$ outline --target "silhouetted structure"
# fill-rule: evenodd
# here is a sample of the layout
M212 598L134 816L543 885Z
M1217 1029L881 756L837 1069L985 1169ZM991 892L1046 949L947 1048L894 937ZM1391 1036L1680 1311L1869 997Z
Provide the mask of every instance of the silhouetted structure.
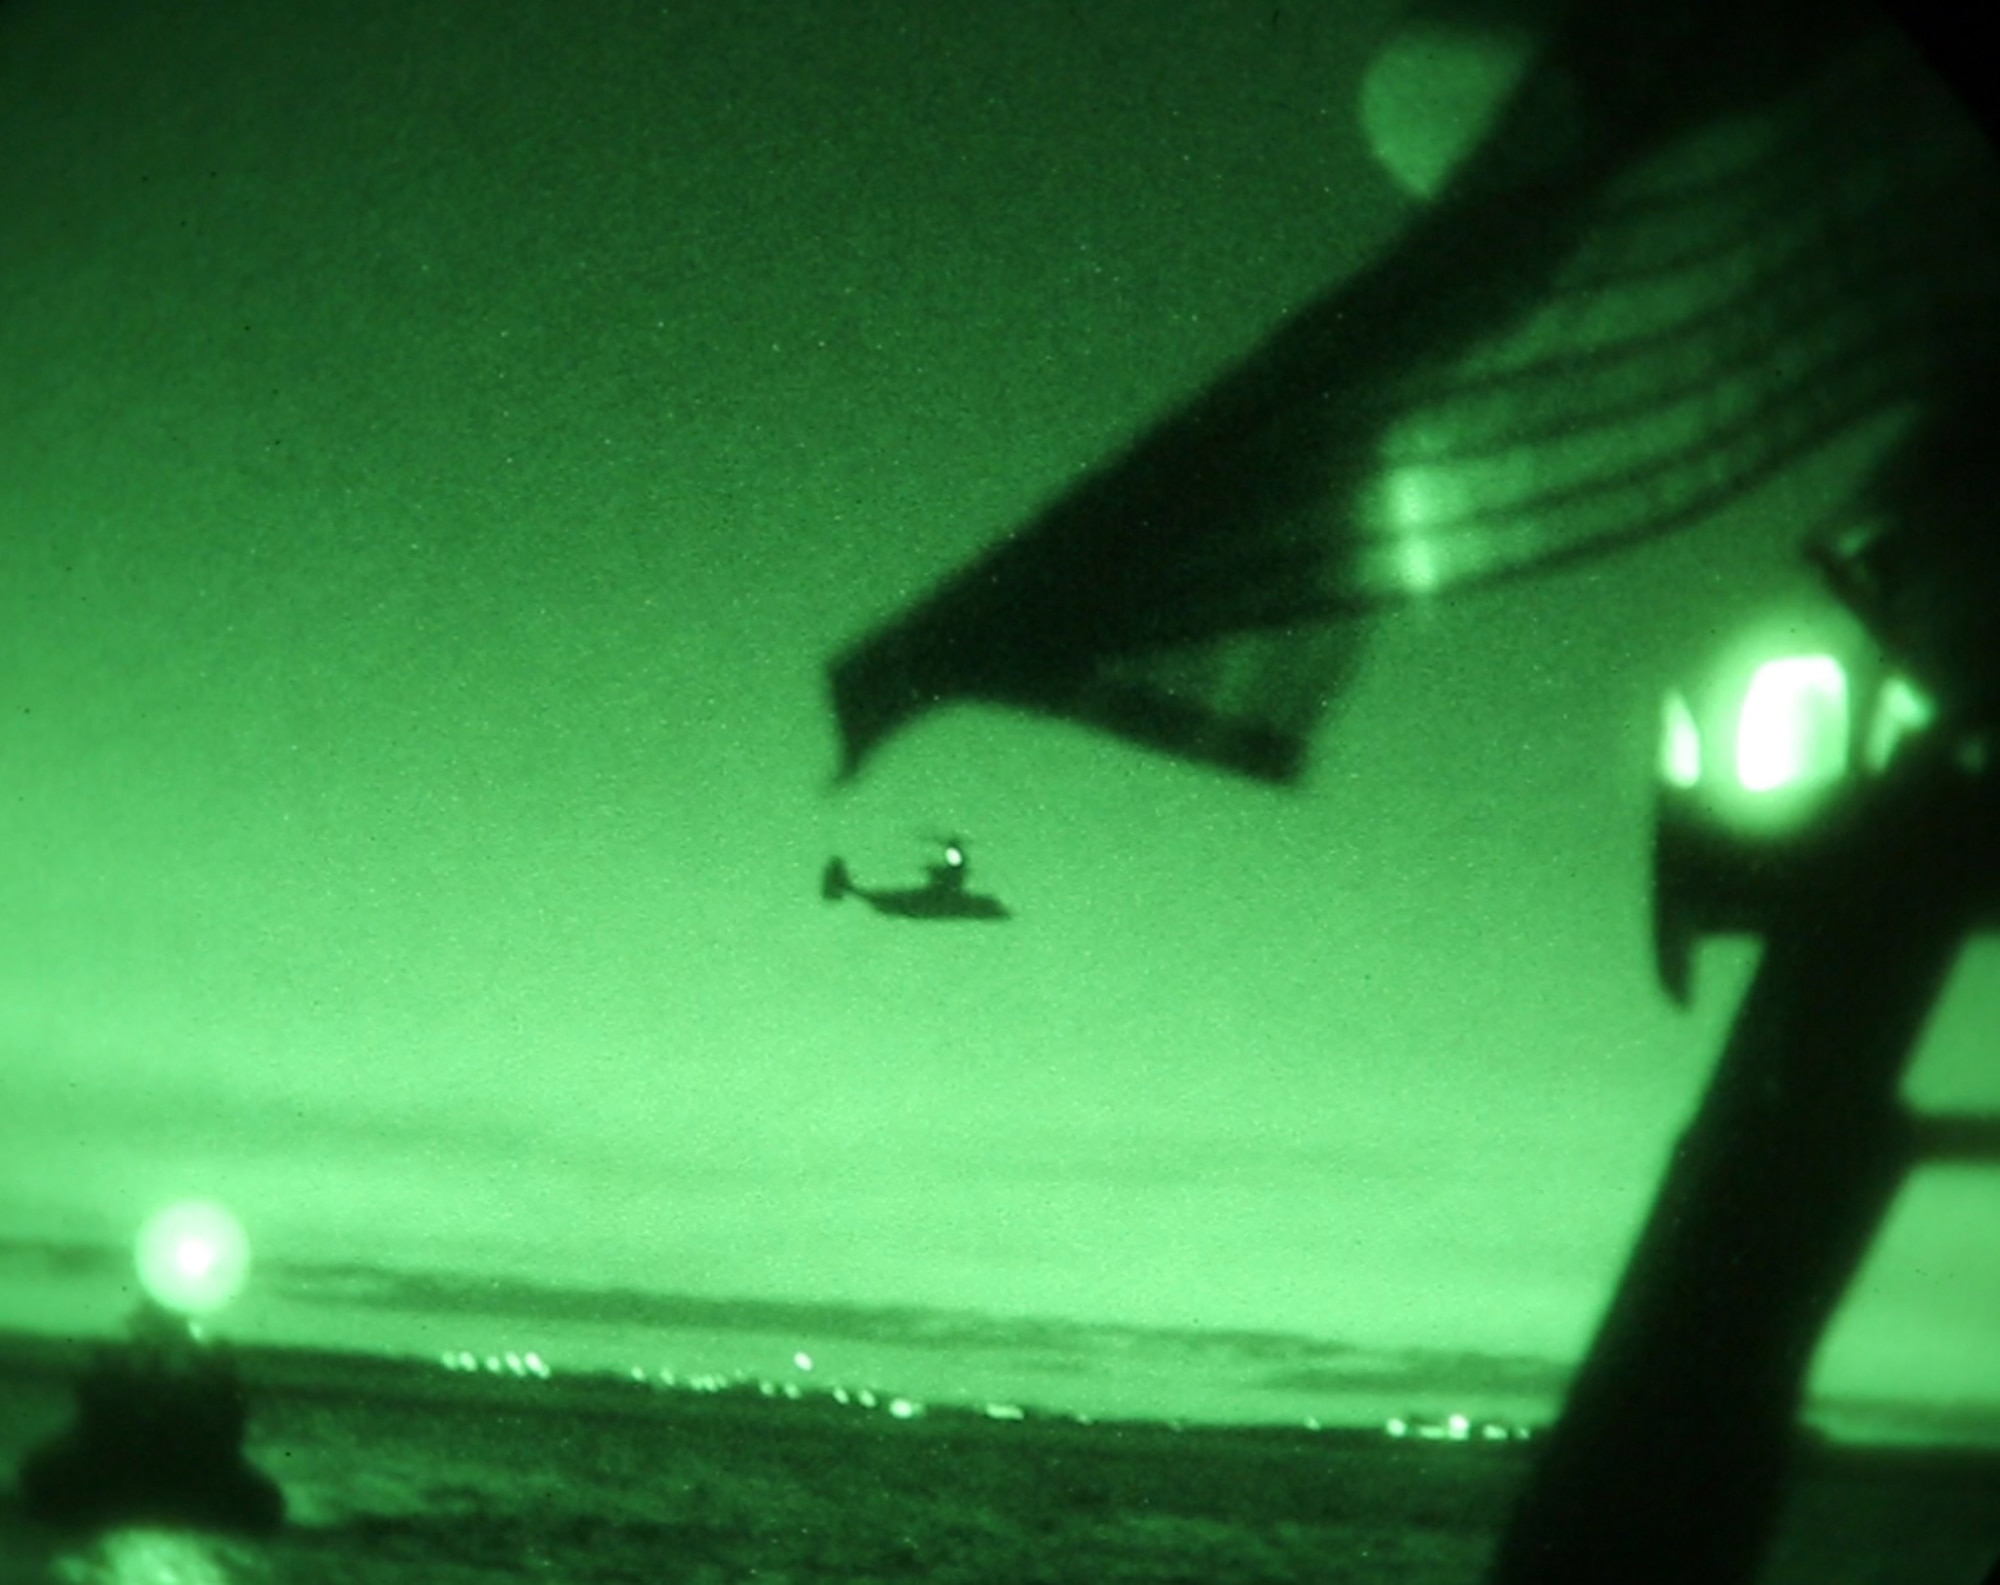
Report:
M1938 709L1921 741L1795 842L1758 845L1704 825L1690 801L1662 798L1655 901L1668 986L1685 985L1688 944L1704 930L1755 929L1766 949L1707 1097L1682 1138L1646 1229L1493 1566L1496 1585L1743 1585L1755 1577L1777 1515L1807 1370L1818 1341L1907 1169L1923 1159L2000 1160L2000 1117L1912 1118L1898 1093L1905 1062L1966 932L1995 924L2000 895L2000 539L1991 522L2000 491L2000 185L1991 148L1896 32L1863 0L1665 0L1641 5L1563 4L1496 123L1393 249L1288 318L1253 352L1054 500L1018 532L834 659L829 679L847 776L905 724L952 700L993 703L1083 722L1171 754L1282 782L1302 774L1308 741L1350 674L1360 639L1344 617L1571 563L1702 521L1833 439L1900 422L1819 550L1828 581ZM1442 0L1427 9L1460 20L1513 7Z
M1993 920L2000 889L2000 779L1965 772L1943 739L1929 739L1786 854L1702 828L1665 797L1655 883L1693 930L1757 928L1765 949L1703 1103L1679 1141L1653 1210L1497 1559L1492 1585L1580 1585L1612 1578L1638 1585L1744 1585L1754 1579L1776 1523L1812 1356L1908 1170L1927 1159L1995 1159L2000 1130L1990 1118L1914 1119L1899 1096L1904 1068L1967 932Z
M1248 355L1060 493L1018 530L833 659L829 679L846 777L910 721L957 701L995 704L1081 722L1169 754L1284 783L1304 774L1309 740L1356 672L1369 613L1598 556L1702 522L1832 439L1901 412L1939 418L2000 359L2000 186L1990 148L1909 46L1867 0L1668 0L1632 5L1431 0L1425 10L1515 22L1542 9L1560 14L1495 124L1391 250L1293 313ZM1990 453L1961 469L1961 483L1990 479Z
M131 1341L105 1347L76 1386L76 1420L69 1429L25 1457L18 1475L22 1499L29 1516L51 1525L82 1530L142 1521L179 1523L214 1529L269 1531L283 1523L285 1501L277 1483L247 1461L243 1449L248 1399L229 1354L196 1338L187 1321L148 1303L133 1317Z

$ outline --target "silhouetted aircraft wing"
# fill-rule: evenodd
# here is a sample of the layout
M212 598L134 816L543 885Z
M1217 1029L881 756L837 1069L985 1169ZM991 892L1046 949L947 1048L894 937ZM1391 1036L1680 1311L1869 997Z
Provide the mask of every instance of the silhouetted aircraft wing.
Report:
M848 775L890 734L940 701L976 699L1083 721L1174 754L1281 782L1301 773L1310 735L1350 674L1363 633L1356 614L1599 555L1693 523L1832 436L1866 421L1902 422L1919 453L1928 426L1989 397L2000 303L2000 183L1990 149L1893 27L1853 0L1692 0L1654 5L1580 5L1548 41L1488 135L1401 242L1361 274L1300 309L1246 359L1056 499L1020 531L837 659L831 681Z

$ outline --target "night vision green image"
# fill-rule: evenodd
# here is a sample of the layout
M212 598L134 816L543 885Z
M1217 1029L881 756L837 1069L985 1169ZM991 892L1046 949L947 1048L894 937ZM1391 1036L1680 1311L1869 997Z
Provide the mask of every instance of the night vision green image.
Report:
M0 1581L131 1584L829 1581L1974 1584L2000 1563L2000 568L1990 439L2000 400L2000 166L1949 47L1859 0L1327 0L899 0L718 5L0 1Z

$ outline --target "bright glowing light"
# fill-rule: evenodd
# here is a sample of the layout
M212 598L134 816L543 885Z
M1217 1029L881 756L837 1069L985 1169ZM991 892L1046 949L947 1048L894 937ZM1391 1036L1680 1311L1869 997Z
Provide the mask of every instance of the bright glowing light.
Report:
M212 1201L192 1200L168 1205L145 1222L134 1249L138 1275L148 1294L160 1305L190 1318L224 1308L241 1290L248 1275L249 1247L242 1225L226 1208Z
M1419 595L1434 593L1442 583L1444 571L1436 538L1437 526L1451 516L1452 504L1441 469L1406 463L1389 467L1377 486L1379 493L1374 508L1375 524L1387 542L1391 575L1409 592Z
M1443 581L1435 545L1419 536L1413 536L1403 542L1398 567L1405 585L1413 594L1424 595L1435 592Z
M101 1538L90 1552L72 1561L75 1571L64 1567L61 1578L86 1580L94 1585L226 1585L236 1575L224 1547L212 1538L165 1529L133 1527L114 1530Z
M1456 1413L1449 1416L1446 1424L1449 1437L1455 1440L1461 1440L1467 1437L1470 1427L1470 1421L1465 1415Z
M1935 719L1936 703L1905 677L1892 674L1881 686L1869 727L1863 760L1870 771L1879 772L1885 769L1903 740L1922 731Z
M1833 657L1822 654L1789 657L1767 662L1753 675L1739 715L1736 747L1737 777L1744 788L1757 793L1836 779L1846 770L1848 735L1848 695L1846 673Z
M1699 784L1702 767L1701 741L1698 726L1685 697L1678 692L1671 692L1664 698L1659 773L1666 784L1687 790Z
M809 1372L814 1369L814 1362L810 1354L802 1351L794 1354L793 1363L799 1371Z

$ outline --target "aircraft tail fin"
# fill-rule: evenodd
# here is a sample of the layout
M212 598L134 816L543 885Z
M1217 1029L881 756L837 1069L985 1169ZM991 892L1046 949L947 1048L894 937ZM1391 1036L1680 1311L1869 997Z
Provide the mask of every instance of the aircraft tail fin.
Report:
M837 857L829 860L823 872L821 889L823 898L828 901L838 901L852 890L852 883L843 860Z

